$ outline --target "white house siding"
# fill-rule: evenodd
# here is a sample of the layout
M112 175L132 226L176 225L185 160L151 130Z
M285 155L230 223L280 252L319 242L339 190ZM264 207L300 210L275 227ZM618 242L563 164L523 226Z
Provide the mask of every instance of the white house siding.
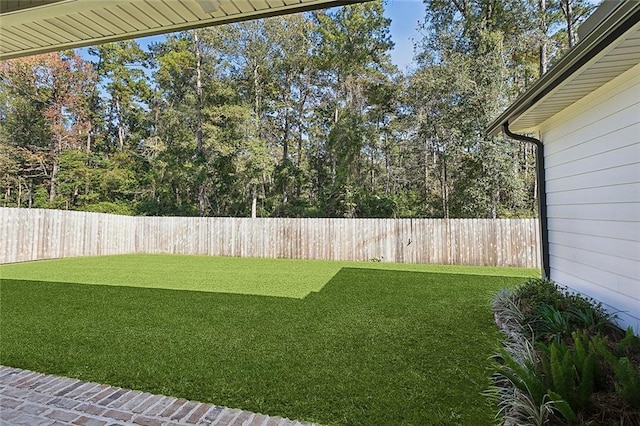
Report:
M602 301L610 310L617 312L622 326L632 326L640 334L640 64L625 73L585 97L543 123L539 128L545 150L551 279L574 290Z

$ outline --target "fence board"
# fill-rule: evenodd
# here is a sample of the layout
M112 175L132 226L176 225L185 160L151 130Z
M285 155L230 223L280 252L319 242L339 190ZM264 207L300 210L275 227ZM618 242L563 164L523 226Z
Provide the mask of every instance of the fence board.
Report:
M299 219L198 218L190 217L133 217L96 213L37 209L0 208L0 263L78 256L137 253L166 253L253 257L367 261L376 260L395 262L503 266L540 267L539 232L537 219L333 219L321 218Z

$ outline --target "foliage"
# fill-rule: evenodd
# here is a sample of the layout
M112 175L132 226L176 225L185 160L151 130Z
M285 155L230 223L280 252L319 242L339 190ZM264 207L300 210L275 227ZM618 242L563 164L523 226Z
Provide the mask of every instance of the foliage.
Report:
M567 315L560 311L555 306L549 305L538 305L535 311L536 319L531 323L534 335L538 336L539 339L552 340L559 343L563 337L565 337L571 333L572 329Z
M550 281L538 278L532 278L523 283L514 290L513 299L522 307L524 314L523 324L530 326L534 334L538 339L559 341L571 335L572 330L577 329L586 330L593 334L602 331L613 333L620 333L615 324L616 313L607 313L601 303L561 287Z
M499 363L493 389L487 393L498 400L500 414L509 425L525 421L529 424L544 424L555 421L560 417L570 424L585 423L606 417L621 424L632 424L640 418L639 404L640 340L629 328L625 335L614 323L615 316L606 312L601 304L541 279L530 279L513 290L502 291L494 297L494 310L497 322L508 338L496 356ZM603 398L606 403L599 402Z
M530 403L537 407L549 406L563 416L567 421L572 422L576 420L576 413L586 410L589 406L590 400L595 388L596 378L599 374L596 354L591 348L590 341L574 333L573 338L574 346L572 350L563 342L553 342L550 346L538 345L538 349L543 349L539 355L535 353L528 342L523 344L518 355L512 355L514 351L509 352L501 347L498 357L501 363L498 368L497 372L506 378L521 392L531 398ZM533 412L541 412L534 408Z
M498 367L497 373L503 376L522 392L526 392L532 399L534 404L542 405L547 397L547 390L541 375L537 370L536 359L534 354L532 348L525 352L526 356L522 359L518 360L503 348L500 348L498 359L503 364Z
M88 204L83 207L83 211L105 213L130 216L134 215L135 211L131 207L130 205L118 203L110 202L97 202L99 203Z
M541 278L531 278L518 286L513 293L513 298L519 301L522 306L534 308L541 305L545 305L557 306L561 297L557 284Z
M640 354L640 338L636 336L631 328L628 328L623 339L617 342L612 352L607 346L605 339L601 338L594 342L594 348L603 357L614 373L615 387L616 392L621 395L624 400L633 406L640 406L640 365L634 366L630 357L635 354L636 358L636 364L640 364L637 359L638 354Z
M175 33L148 47L131 40L90 47L83 58L70 52L6 61L1 65L0 104L0 203L7 206L83 209L103 203L128 204L136 214L177 215L340 217L533 217L536 210L534 147L484 135L485 125L539 75L543 60L550 65L563 53L572 33L590 9L583 0L543 2L502 0L460 2L426 1L414 69L401 72L390 62L390 22L383 12L387 4L380 0L335 9Z
M3 161L16 175L16 180L6 178L6 171L1 171L5 176L5 204L24 205L40 205L48 207L60 207L58 185L61 154L68 149L78 149L85 145L91 130L88 93L96 78L91 66L75 54L67 53L46 54L7 61L0 63L0 99L4 100L0 117L1 135L0 144L8 147L1 151L10 157ZM36 194L41 195L44 190L48 195L48 200L37 199ZM19 190L10 190L17 185Z
M542 375L546 381L548 392L552 392L561 398L554 398L554 400L561 399L566 402L573 412L576 413L587 409L595 387L596 378L599 374L595 352L592 350L589 337L573 332L573 348L569 348L567 344L560 342L554 342L548 347L542 346L541 362L542 368Z
M523 330L523 325L526 317L514 300L513 295L513 290L504 288L494 295L492 302L492 307L494 314L494 319L499 327L505 334L510 335Z
M636 336L632 328L630 326L626 331L624 337L619 341L615 347L615 355L619 357L629 356L634 352L636 353L640 351L640 337Z
M628 358L624 357L616 359L611 359L609 362L614 371L615 377L615 386L616 392L622 396L629 404L636 407L640 405L640 367L634 366Z

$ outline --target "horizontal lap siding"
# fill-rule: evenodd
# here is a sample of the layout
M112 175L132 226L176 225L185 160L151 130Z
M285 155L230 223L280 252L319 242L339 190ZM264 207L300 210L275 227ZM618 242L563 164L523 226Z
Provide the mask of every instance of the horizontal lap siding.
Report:
M623 326L632 326L640 332L640 64L550 119L540 127L540 134L545 147L545 160L547 187L549 240L551 279L599 300L617 312Z

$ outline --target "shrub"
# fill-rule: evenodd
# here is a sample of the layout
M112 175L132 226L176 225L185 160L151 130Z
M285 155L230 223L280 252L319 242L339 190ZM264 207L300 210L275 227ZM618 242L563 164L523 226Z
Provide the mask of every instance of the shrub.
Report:
M634 367L630 360L626 357L615 359L613 359L609 362L615 374L615 390L625 401L634 406L640 406L640 367Z
M571 423L577 419L575 406L582 403L585 395L587 402L593 390L589 385L590 370L594 365L593 358L585 358L580 369L584 378L576 388L573 381L575 366L571 363L572 359L565 351L560 360L556 343L553 344L551 358L542 364L527 340L518 345L510 347L510 351L502 347L495 358L500 364L494 377L494 387L490 394L498 398L499 410L498 415L502 415L505 424L526 424L541 425L548 424L549 419L555 412Z
M587 409L590 404L590 400L595 388L596 378L599 374L597 359L597 354L593 349L588 335L575 333L571 334L573 338L573 349L563 342L553 342L550 346L538 345L542 350L541 357L542 375L549 395L556 395L555 400L562 399L569 405L574 413Z
M614 314L608 314L601 308L595 308L592 306L570 306L567 311L569 320L578 328L583 329L593 334L609 329L614 323L616 315Z
M497 323L508 337L494 358L498 363L493 380L493 389L487 393L498 399L499 413L505 425L526 424L607 424L630 425L640 424L640 340L630 328L624 333L614 324L615 314L608 314L600 303L576 293L572 293L550 281L532 278L512 291L504 290L494 296L493 308Z
M496 322L499 327L505 334L510 335L514 333L522 333L525 320L525 316L522 312L517 304L514 300L513 292L508 289L503 289L494 295L492 302L492 305Z
M625 337L615 347L613 352L608 349L606 339L601 337L595 338L592 344L593 349L600 354L611 368L614 374L614 387L616 392L629 404L640 407L640 366L635 367L628 356L635 351L637 354L640 346L640 339L634 335L632 329L628 327Z
M520 307L524 315L523 324L531 327L540 340L546 341L553 340L557 341L570 335L573 329L587 330L592 336L601 332L614 333L620 333L619 329L615 324L616 315L607 313L601 303L559 286L551 281L540 279L531 279L514 289L513 296L516 302Z
M616 356L621 357L625 356L628 357L635 353L637 354L640 353L640 338L634 334L633 330L630 326L626 331L625 336L619 341L615 347L615 352Z
M569 317L566 313L559 310L554 306L546 304L542 304L535 308L535 314L531 323L532 330L539 340L560 342L561 339L571 334L572 329L570 323Z
M528 422L525 424L542 425L547 424L548 418L553 412L553 407L546 394L543 382L537 370L537 362L534 348L528 340L520 336L506 343L493 358L498 362L497 372L493 377L494 386L485 394L491 397L497 399L499 407L497 417L502 416L505 425L518 425Z
M83 209L84 211L93 212L113 214L124 215L128 215L130 216L134 214L134 212L131 207L131 206L123 203L109 202L97 202L99 203L89 204L84 206Z
M514 290L514 296L521 307L526 308L535 309L535 307L542 305L558 306L562 294L556 284L550 281L539 278L533 278L526 281Z

